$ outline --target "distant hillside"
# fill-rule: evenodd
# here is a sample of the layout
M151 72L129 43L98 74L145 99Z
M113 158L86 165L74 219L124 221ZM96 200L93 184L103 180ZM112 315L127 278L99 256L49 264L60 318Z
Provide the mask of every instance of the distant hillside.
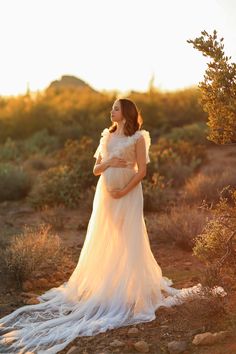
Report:
M86 88L94 92L96 92L91 86L84 81L74 76L67 75L63 75L60 80L56 80L52 82L51 83L48 88L48 89L53 88L57 88L70 87L79 88L83 89Z

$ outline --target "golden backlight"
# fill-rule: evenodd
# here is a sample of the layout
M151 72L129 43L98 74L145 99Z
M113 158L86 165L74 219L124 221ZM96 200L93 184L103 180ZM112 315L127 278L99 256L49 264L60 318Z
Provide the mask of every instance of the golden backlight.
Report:
M77 76L99 90L117 90L122 91L133 90L146 91L152 75L155 76L155 86L165 90L171 90L197 84L202 78L206 65L206 60L189 45L185 40L198 36L202 30L212 31L216 29L220 35L225 37L226 52L233 57L235 53L234 23L235 1L200 0L196 1L186 0L118 0L49 0L2 0L0 4L0 27L1 39L0 74L0 95L7 95L23 93L27 90L28 85L32 91L41 90L48 86L50 82L66 74Z

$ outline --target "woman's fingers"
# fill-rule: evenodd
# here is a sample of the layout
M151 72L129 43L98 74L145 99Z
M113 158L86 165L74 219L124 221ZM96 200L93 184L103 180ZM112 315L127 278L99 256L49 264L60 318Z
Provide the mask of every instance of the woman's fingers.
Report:
M127 165L127 161L125 159L117 157L115 157L112 159L112 162L111 166L116 167L126 167Z

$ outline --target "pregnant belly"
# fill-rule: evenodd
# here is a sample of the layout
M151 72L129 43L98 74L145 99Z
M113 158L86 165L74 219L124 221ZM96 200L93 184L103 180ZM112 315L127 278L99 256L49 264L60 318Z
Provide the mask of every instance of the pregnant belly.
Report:
M129 168L125 168L109 167L103 172L103 176L106 187L108 191L111 191L117 189L123 189L129 182L136 173L134 169Z

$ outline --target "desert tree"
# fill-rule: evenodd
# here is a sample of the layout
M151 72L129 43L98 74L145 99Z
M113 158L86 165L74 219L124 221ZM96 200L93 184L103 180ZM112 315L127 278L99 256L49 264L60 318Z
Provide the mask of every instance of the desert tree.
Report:
M192 44L194 48L202 52L203 56L210 58L210 61L204 75L204 80L198 84L201 92L201 101L203 108L208 114L208 120L209 132L208 139L218 144L229 144L236 143L236 64L230 61L231 57L225 56L224 49L223 38L218 39L216 30L214 30L212 35L204 31L201 32L201 36L196 38L193 40L190 39L186 41Z

